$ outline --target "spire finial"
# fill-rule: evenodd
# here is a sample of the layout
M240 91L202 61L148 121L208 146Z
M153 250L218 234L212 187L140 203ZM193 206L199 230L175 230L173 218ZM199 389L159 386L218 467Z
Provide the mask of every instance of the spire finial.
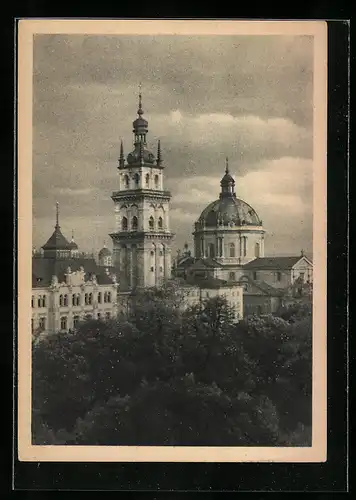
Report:
M161 143L159 138L158 142L157 151L157 165L160 165L162 163L161 148Z
M60 203L56 202L56 226L54 227L58 228L60 227L59 224L59 204Z
M305 256L304 255L304 249L301 249L301 257Z
M139 88L139 100L138 115L143 115L142 102L142 84L140 81Z
M225 173L228 174L229 172L228 157L226 157L225 164Z
M123 141L121 138L120 147L119 165L119 168L123 168L125 165L124 151L123 146Z
M74 231L72 228L72 242L74 242Z

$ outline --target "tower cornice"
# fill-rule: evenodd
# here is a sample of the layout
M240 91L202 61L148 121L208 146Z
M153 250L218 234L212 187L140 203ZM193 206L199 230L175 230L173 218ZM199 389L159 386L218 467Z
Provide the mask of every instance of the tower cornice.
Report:
M155 232L157 231L150 232L146 232L142 231L138 232L130 231L125 232L121 231L116 233L110 233L109 236L115 241L126 241L130 240L132 242L146 240L171 240L175 237L175 233L167 232Z
M111 198L115 201L127 201L141 199L139 200L146 199L157 199L161 200L170 201L171 197L171 191L156 191L148 189L137 189L135 190L117 191L113 192Z

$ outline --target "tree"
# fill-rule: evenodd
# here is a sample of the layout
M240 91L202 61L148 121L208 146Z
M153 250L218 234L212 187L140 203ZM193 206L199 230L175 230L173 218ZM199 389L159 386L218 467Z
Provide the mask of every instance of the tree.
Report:
M186 310L181 307L179 289L168 287L162 290L153 289L136 292L131 315L110 321L89 320L81 323L76 331L50 335L33 344L33 431L36 443L164 445L269 445L307 440L310 424L311 382L311 313L294 311L288 320L269 315L249 318L235 325L233 312L224 298L218 297Z
M272 404L266 398L255 400L246 394L242 394L237 398L232 398L215 383L208 385L196 382L193 376L186 376L182 378L176 378L169 383L160 381L150 384L143 384L135 394L122 398L121 396L113 397L106 406L96 407L82 419L78 420L73 437L67 444L118 445L164 445L203 446L208 444L212 446L229 445L243 446L275 444L278 440L278 418Z

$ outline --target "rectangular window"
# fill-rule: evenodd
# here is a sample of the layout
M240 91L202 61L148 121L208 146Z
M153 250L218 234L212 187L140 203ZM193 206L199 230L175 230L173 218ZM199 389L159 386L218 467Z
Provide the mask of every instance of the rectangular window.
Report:
M98 294L98 303L101 304L102 302L102 294L100 291Z
M31 322L31 331L33 334L34 330L34 321L32 317Z
M61 330L67 330L67 317L61 317L60 324Z
M31 307L34 308L34 296L32 296L31 301Z
M77 328L79 324L80 318L77 314L75 317L74 315L73 322L73 327L76 328Z
M253 273L253 279L256 280L257 278L257 273L255 270Z
M232 281L236 280L235 279L235 272L230 272L229 275L229 279Z
M46 318L42 317L39 320L39 328L41 331L45 330L46 326Z
M281 272L277 272L277 280L278 282L281 281L282 276Z
M97 313L97 319L100 320L101 318L101 313Z
M105 316L107 318L105 319L110 319L111 317L111 313L110 312L106 312Z

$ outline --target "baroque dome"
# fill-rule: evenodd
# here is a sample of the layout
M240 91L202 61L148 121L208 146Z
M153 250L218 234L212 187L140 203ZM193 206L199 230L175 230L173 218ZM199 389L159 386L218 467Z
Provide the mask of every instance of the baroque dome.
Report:
M232 225L241 226L246 225L261 226L262 222L253 208L245 202L235 196L229 196L227 197L223 197L210 203L202 212L198 220L198 223L202 223L207 227L216 227L221 225L228 226Z
M107 256L111 256L112 254L110 250L105 246L99 251L99 258L105 257Z
M141 157L141 153L142 155L144 163L154 164L155 160L155 155L150 151L144 147L141 152L139 147L135 147L134 151L128 154L127 159L128 164L135 164L140 162Z

